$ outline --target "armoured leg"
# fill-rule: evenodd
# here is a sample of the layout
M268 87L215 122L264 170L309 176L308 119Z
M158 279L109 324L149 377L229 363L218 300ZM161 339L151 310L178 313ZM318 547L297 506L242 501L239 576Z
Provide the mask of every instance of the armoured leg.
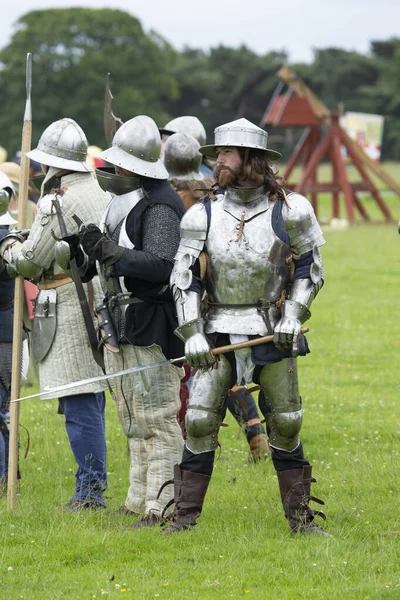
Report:
M223 406L226 395L231 385L231 367L227 359L223 355L218 363L217 367L202 373L200 370L195 374L191 388L186 419L186 428L187 434L186 445L189 450L195 454L215 450L218 444L218 432L222 419L220 412Z
M157 498L158 491L163 483L172 477L174 466L181 458L183 446L182 432L176 417L180 407L179 387L183 371L171 365L162 368L146 371L146 381L138 374L124 376L116 385L118 414L125 434L129 441L131 463L130 470L130 485L126 501L126 507L133 512L160 514L164 506L172 497L172 491L166 489L161 498ZM155 346L147 348L141 347L123 346L124 362L133 366L139 362L141 366L165 359L159 347Z
M104 393L89 393L61 398L59 402L64 415L66 428L70 443L78 468L76 475L76 490L72 500L80 502L92 501L104 506L103 493L107 487L106 450L104 412L105 408L105 398Z
M218 442L218 431L222 419L220 413L227 393L231 385L231 367L226 358L222 357L217 367L204 373L198 371L193 380L186 419L187 438L181 465L176 465L174 469L174 511L171 520L164 533L171 533L194 527L201 513L204 500L211 476L214 458L214 452Z
M260 379L264 397L261 406L265 414L272 453L272 459L277 472L282 502L286 518L293 533L313 533L327 535L314 521L315 516L319 515L325 518L324 514L319 511L313 511L308 505L310 499L324 505L322 501L310 495L311 483L316 481L311 476L312 468L304 456L302 446L298 437L302 420L301 400L298 389L297 362L295 358L288 358L272 365L267 365L262 369Z
M297 368L297 362L295 358L288 358L276 363L264 366L260 375L260 382L264 395L265 401L264 408L270 443L270 446L290 452L296 448L299 442L298 437L302 421L302 414L301 399L299 394Z

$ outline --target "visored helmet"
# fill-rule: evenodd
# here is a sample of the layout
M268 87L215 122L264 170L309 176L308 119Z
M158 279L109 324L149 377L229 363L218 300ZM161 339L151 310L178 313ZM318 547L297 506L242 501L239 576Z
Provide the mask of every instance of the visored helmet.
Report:
M109 163L127 170L137 175L143 176L156 179L167 179L169 174L160 160L161 146L161 141L159 131L154 120L147 116L143 115L139 115L125 122L117 131L114 136L111 147L100 154L100 157Z
M173 133L182 132L192 136L199 142L200 146L203 146L206 142L206 132L204 126L198 118L194 116L181 116L169 121L164 127L159 130L161 134L172 135Z
M68 118L64 118L52 123L42 134L38 143L37 148L27 153L27 156L40 163L49 166L66 169L73 171L89 172L93 170L86 161L88 144L86 137L82 129L73 119Z
M202 146L199 151L204 155L212 158L216 158L216 147L227 147L232 146L240 148L244 148L255 149L264 151L271 160L276 160L282 157L280 153L267 147L268 137L268 133L264 130L244 118L219 126L214 130L215 138L215 143L211 145Z
M202 157L199 151L200 145L196 139L190 135L182 132L178 132L170 136L166 142L164 150L164 164L169 174L169 179L188 180L203 180L204 176L200 171Z

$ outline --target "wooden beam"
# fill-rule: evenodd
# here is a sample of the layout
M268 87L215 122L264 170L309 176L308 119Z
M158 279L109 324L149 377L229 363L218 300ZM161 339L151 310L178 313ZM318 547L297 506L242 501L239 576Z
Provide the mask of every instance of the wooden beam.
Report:
M347 147L352 149L354 155L356 155L362 163L363 163L373 171L390 189L394 191L400 196L400 186L384 169L379 163L377 163L370 158L354 140L352 140L345 130L341 129L343 142Z
M355 217L353 203L353 191L347 177L346 169L341 151L340 142L340 138L338 134L338 125L334 124L331 131L335 131L335 135L333 135L332 144L332 154L339 179L342 191L344 195L347 215L350 223L355 223Z
M364 181L368 184L370 193L374 198L385 217L386 221L389 222L393 220L389 210L380 195L376 187L370 178L363 165L358 155L354 150L354 144L348 146L348 141L349 137L343 129L340 129L340 135L342 143L345 145L353 161L354 165L358 170Z
M311 157L303 172L303 174L297 187L298 192L303 194L306 184L311 180L312 182L312 177L319 163L323 156L327 153L332 140L332 135L333 127L327 133L314 152Z
M287 164L284 172L283 176L287 181L293 169L297 163L300 159L303 152L308 142L308 139L311 134L311 128L307 128L297 144L294 151Z
M367 212L364 207L361 203L353 189L353 202L356 207L365 221L369 221L371 220Z
M297 74L288 67L284 66L278 71L278 75L289 87L293 89L298 96L307 99L314 113L322 124L326 125L330 125L331 112L327 107L311 90Z

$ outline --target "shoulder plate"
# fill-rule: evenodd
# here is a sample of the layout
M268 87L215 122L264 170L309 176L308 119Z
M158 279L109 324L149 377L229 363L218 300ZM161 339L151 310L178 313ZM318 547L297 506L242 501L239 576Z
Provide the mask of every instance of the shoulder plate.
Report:
M180 227L181 233L181 238L186 238L205 241L207 236L207 214L205 206L202 202L198 202L189 209L182 218Z
M180 227L181 237L179 247L175 258L175 262L171 277L171 284L173 289L177 288L181 290L186 290L190 288L193 276L191 269L203 249L205 241L207 237L207 213L204 204L199 202L192 206L185 214L182 219Z
M303 195L292 192L288 194L282 210L282 214L290 240L290 245L296 252L300 256L312 250L316 246L322 246L325 242L322 232L317 220L313 209L309 201Z

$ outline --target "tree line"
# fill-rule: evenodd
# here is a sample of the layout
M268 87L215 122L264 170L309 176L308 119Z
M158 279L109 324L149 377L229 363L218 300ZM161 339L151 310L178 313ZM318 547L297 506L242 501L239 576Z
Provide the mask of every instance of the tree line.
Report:
M157 32L145 33L138 19L124 11L109 9L70 8L31 11L20 17L10 43L0 51L0 145L6 148L10 156L19 149L25 100L25 69L27 52L33 53L33 144L48 124L62 117L73 117L83 128L90 143L104 148L106 144L103 127L104 94L107 72L111 74L111 87L114 98L113 110L123 121L139 114L148 114L161 127L174 117L186 114L198 116L205 126L210 142L216 125L244 116L258 125L278 82L277 70L289 61L285 52L272 50L261 56L246 47L231 48L220 45L207 51L191 48L179 52ZM397 159L400 155L400 37L382 41L372 41L367 55L338 48L315 49L312 64L299 63L289 65L333 111L342 105L345 110L380 114L385 116L383 159ZM281 149L287 157L293 148L285 148L283 141Z

